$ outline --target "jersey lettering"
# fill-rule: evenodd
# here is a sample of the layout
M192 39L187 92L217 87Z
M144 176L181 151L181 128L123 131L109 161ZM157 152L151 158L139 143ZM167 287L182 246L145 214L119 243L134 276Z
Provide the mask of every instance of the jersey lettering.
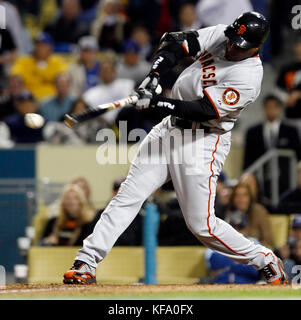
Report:
M212 54L207 51L205 51L203 55L198 59L201 64L202 68L202 79L212 79L210 80L202 80L202 88L205 89L205 88L216 84L218 82L215 80L216 74L213 72L209 72L211 71L215 71L216 69L217 68L213 65L214 63L214 59L212 59Z

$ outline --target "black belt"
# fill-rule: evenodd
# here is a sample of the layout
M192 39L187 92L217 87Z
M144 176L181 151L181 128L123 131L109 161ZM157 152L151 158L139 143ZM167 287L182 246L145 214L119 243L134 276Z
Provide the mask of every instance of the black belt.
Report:
M205 133L209 133L211 128L203 125L199 122L198 122L187 120L173 116L171 116L171 122L172 126L174 126L178 127L182 129L192 129L194 130L199 129L203 129Z

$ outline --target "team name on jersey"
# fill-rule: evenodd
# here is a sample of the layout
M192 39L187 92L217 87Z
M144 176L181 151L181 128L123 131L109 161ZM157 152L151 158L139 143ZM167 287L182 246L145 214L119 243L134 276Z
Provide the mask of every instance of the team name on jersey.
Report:
M205 51L199 58L198 60L201 64L202 70L202 88L204 89L210 86L212 86L216 84L217 82L215 79L215 72L216 68L214 65L215 62L213 58L212 59L212 54L207 51Z

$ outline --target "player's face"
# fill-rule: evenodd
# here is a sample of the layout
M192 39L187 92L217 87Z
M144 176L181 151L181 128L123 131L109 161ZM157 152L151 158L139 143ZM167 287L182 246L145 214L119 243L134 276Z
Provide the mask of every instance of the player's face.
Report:
M258 52L259 48L259 47L248 49L243 49L239 47L233 42L230 40L229 39L226 46L225 57L226 59L230 61L239 61L243 60L252 56Z
M81 204L76 193L72 191L71 191L66 194L63 204L64 209L66 210L71 217L76 218L79 214L81 210Z
M243 212L248 210L249 206L251 201L249 193L246 187L240 187L236 189L234 199L233 198L234 204L237 210L243 211Z

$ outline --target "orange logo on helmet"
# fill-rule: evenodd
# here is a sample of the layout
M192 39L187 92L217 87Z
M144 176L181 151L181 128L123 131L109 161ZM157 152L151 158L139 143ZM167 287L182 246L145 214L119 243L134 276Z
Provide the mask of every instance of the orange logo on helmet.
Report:
M238 31L237 30L237 34L243 34L246 30L246 29L245 25L241 25Z

